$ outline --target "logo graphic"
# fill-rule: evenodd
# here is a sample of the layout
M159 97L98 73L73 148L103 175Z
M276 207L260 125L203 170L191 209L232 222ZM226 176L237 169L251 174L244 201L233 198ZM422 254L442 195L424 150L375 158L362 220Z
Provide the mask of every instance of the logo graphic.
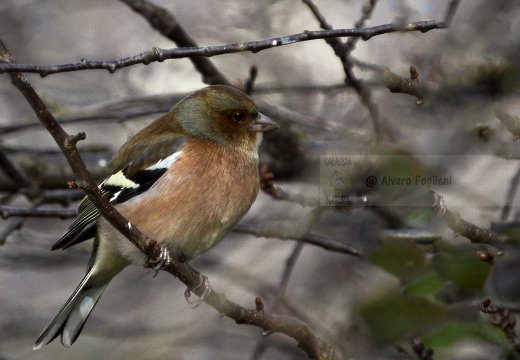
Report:
M338 196L347 194L352 187L353 182L352 177L348 171L344 169L333 169L330 173L326 174L323 180L323 184L327 195Z
M472 157L465 155L385 155L369 154L357 155L345 154L341 155L320 155L319 200L321 206L364 206L368 203L372 206L431 206L431 199L430 190L455 193L458 191L457 176L464 171L459 164L466 164ZM446 168L445 164L453 164Z

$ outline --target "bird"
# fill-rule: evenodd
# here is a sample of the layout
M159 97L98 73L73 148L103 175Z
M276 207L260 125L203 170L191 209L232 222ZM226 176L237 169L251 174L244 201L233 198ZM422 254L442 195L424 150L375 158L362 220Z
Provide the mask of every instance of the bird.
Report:
M109 164L113 172L99 186L102 193L130 223L169 252L172 258L190 261L214 246L233 228L252 206L259 190L258 149L263 132L280 128L275 122L261 113L252 98L235 88L222 85L213 85L201 89L184 98L170 110L128 140L114 155ZM88 317L112 278L130 264L143 264L148 259L136 247L102 217L89 198L85 197L78 206L78 216L50 250L65 249L93 237L92 254L84 277L62 308L37 339L33 348L38 350L61 335L61 343L69 348L78 338Z

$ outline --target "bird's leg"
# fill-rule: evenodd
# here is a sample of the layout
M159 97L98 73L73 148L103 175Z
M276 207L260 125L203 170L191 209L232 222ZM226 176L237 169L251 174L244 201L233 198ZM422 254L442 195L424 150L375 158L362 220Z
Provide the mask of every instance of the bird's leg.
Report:
M150 266L155 272L156 273L152 276L152 278L156 277L159 271L167 267L170 263L172 259L167 247L165 245L161 245L160 248L160 253L157 257L153 259L149 258L147 260L147 264L152 265L154 266Z
M186 289L184 295L187 302L191 304L196 304L191 308L195 308L197 307L204 302L205 298L210 294L212 290L211 286L207 277L199 273L198 275L200 280L199 284L193 288L193 292L197 292L201 289L203 291L201 296L196 300L194 301L190 301L189 298L191 295L191 291L189 287Z
M208 279L206 276L201 274L186 263L190 270L198 275L200 282L191 290L188 286L186 289L184 295L187 302L191 304L194 304L193 309L199 306L203 303L205 298L211 293L212 289ZM151 277L153 278L157 275L159 271L167 267L170 263L172 259L167 247L161 244L160 249L160 254L156 258L152 259L148 258L145 265L145 271L147 267L151 267L156 273ZM193 293L202 291L201 296L197 300L193 301L189 300L193 289ZM179 255L179 259L185 261L184 255Z

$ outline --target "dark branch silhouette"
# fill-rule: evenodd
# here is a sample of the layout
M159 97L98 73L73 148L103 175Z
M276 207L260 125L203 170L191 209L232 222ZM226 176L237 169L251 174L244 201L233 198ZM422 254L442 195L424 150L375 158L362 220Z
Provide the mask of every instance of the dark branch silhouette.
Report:
M167 9L160 7L145 0L120 0L128 5L135 11L143 16L150 24L153 27L166 37L175 42L178 47L187 48L191 48L198 47L197 43L193 40L183 28L179 22ZM212 85L220 84L232 86L231 84L209 59L205 57L190 57L190 60L198 72L202 74L202 80L205 84Z
M152 62L160 62L170 59L176 59L197 56L207 57L240 52L251 52L256 53L263 50L312 40L354 36L359 37L366 41L375 36L390 33L419 31L423 33L435 29L445 29L446 25L443 21L430 20L407 23L404 27L388 24L358 29L334 29L318 31L307 30L301 33L276 37L268 39L238 43L198 47L163 49L157 47L139 54L111 61L89 60L83 59L79 62L75 63L45 66L41 65L6 63L0 64L0 73L9 72L18 72L37 73L44 77L52 74L84 70L103 69L112 73L119 69L138 64L148 65Z
M66 157L77 178L76 182L69 182L70 187L80 188L86 191L93 204L97 207L101 215L107 219L112 225L124 235L142 252L149 258L154 259L160 254L161 250L156 241L148 238L122 216L104 197L89 173L76 147L77 142L85 139L85 132L74 135L68 135L58 123L25 77L20 72L11 72L10 75L13 83L23 95L31 106L38 118L54 139ZM266 314L263 310L262 301L257 297L256 304L256 309L248 310L230 301L223 295L213 291L204 297L204 301L216 309L222 314L233 319L239 324L248 324L261 327L266 335L275 332L283 333L293 338L298 342L298 346L307 354L310 359L333 359L334 351L331 346L318 337L304 324L297 320L286 316ZM173 260L163 269L180 279L192 292L201 297L205 289L200 284L200 273L187 264ZM12 64L16 62L0 39L0 61L5 61Z
M370 114L374 128L376 139L380 139L381 135L381 130L378 106L372 101L372 94L370 90L355 74L353 70L353 64L350 58L350 54L355 47L358 37L353 37L344 42L339 38L329 38L325 39L327 43L333 49L335 54L341 61L345 75L345 83L353 87L357 93L362 104L366 107ZM321 28L325 30L332 30L332 26L326 20L312 0L302 0L308 6L319 23ZM370 0L364 8L362 17L355 24L356 28L361 27L371 15L377 3L377 0Z

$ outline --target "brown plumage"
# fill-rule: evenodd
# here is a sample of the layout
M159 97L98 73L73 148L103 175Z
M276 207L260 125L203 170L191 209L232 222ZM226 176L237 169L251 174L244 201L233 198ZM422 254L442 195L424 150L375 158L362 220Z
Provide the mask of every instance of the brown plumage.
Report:
M217 244L249 210L258 192L258 146L261 132L277 128L276 124L260 113L252 99L238 90L225 86L211 86L198 91L182 100L169 112L142 130L123 145L110 162L114 173L99 186L105 195L130 222L150 238L167 247L172 257L190 260ZM60 334L63 345L70 346L79 335L88 316L111 279L130 263L143 264L145 256L106 221L85 198L80 205L78 218L64 235L54 244L53 249L66 248L95 235L92 256L85 277L59 313L39 337L34 348L41 348Z

